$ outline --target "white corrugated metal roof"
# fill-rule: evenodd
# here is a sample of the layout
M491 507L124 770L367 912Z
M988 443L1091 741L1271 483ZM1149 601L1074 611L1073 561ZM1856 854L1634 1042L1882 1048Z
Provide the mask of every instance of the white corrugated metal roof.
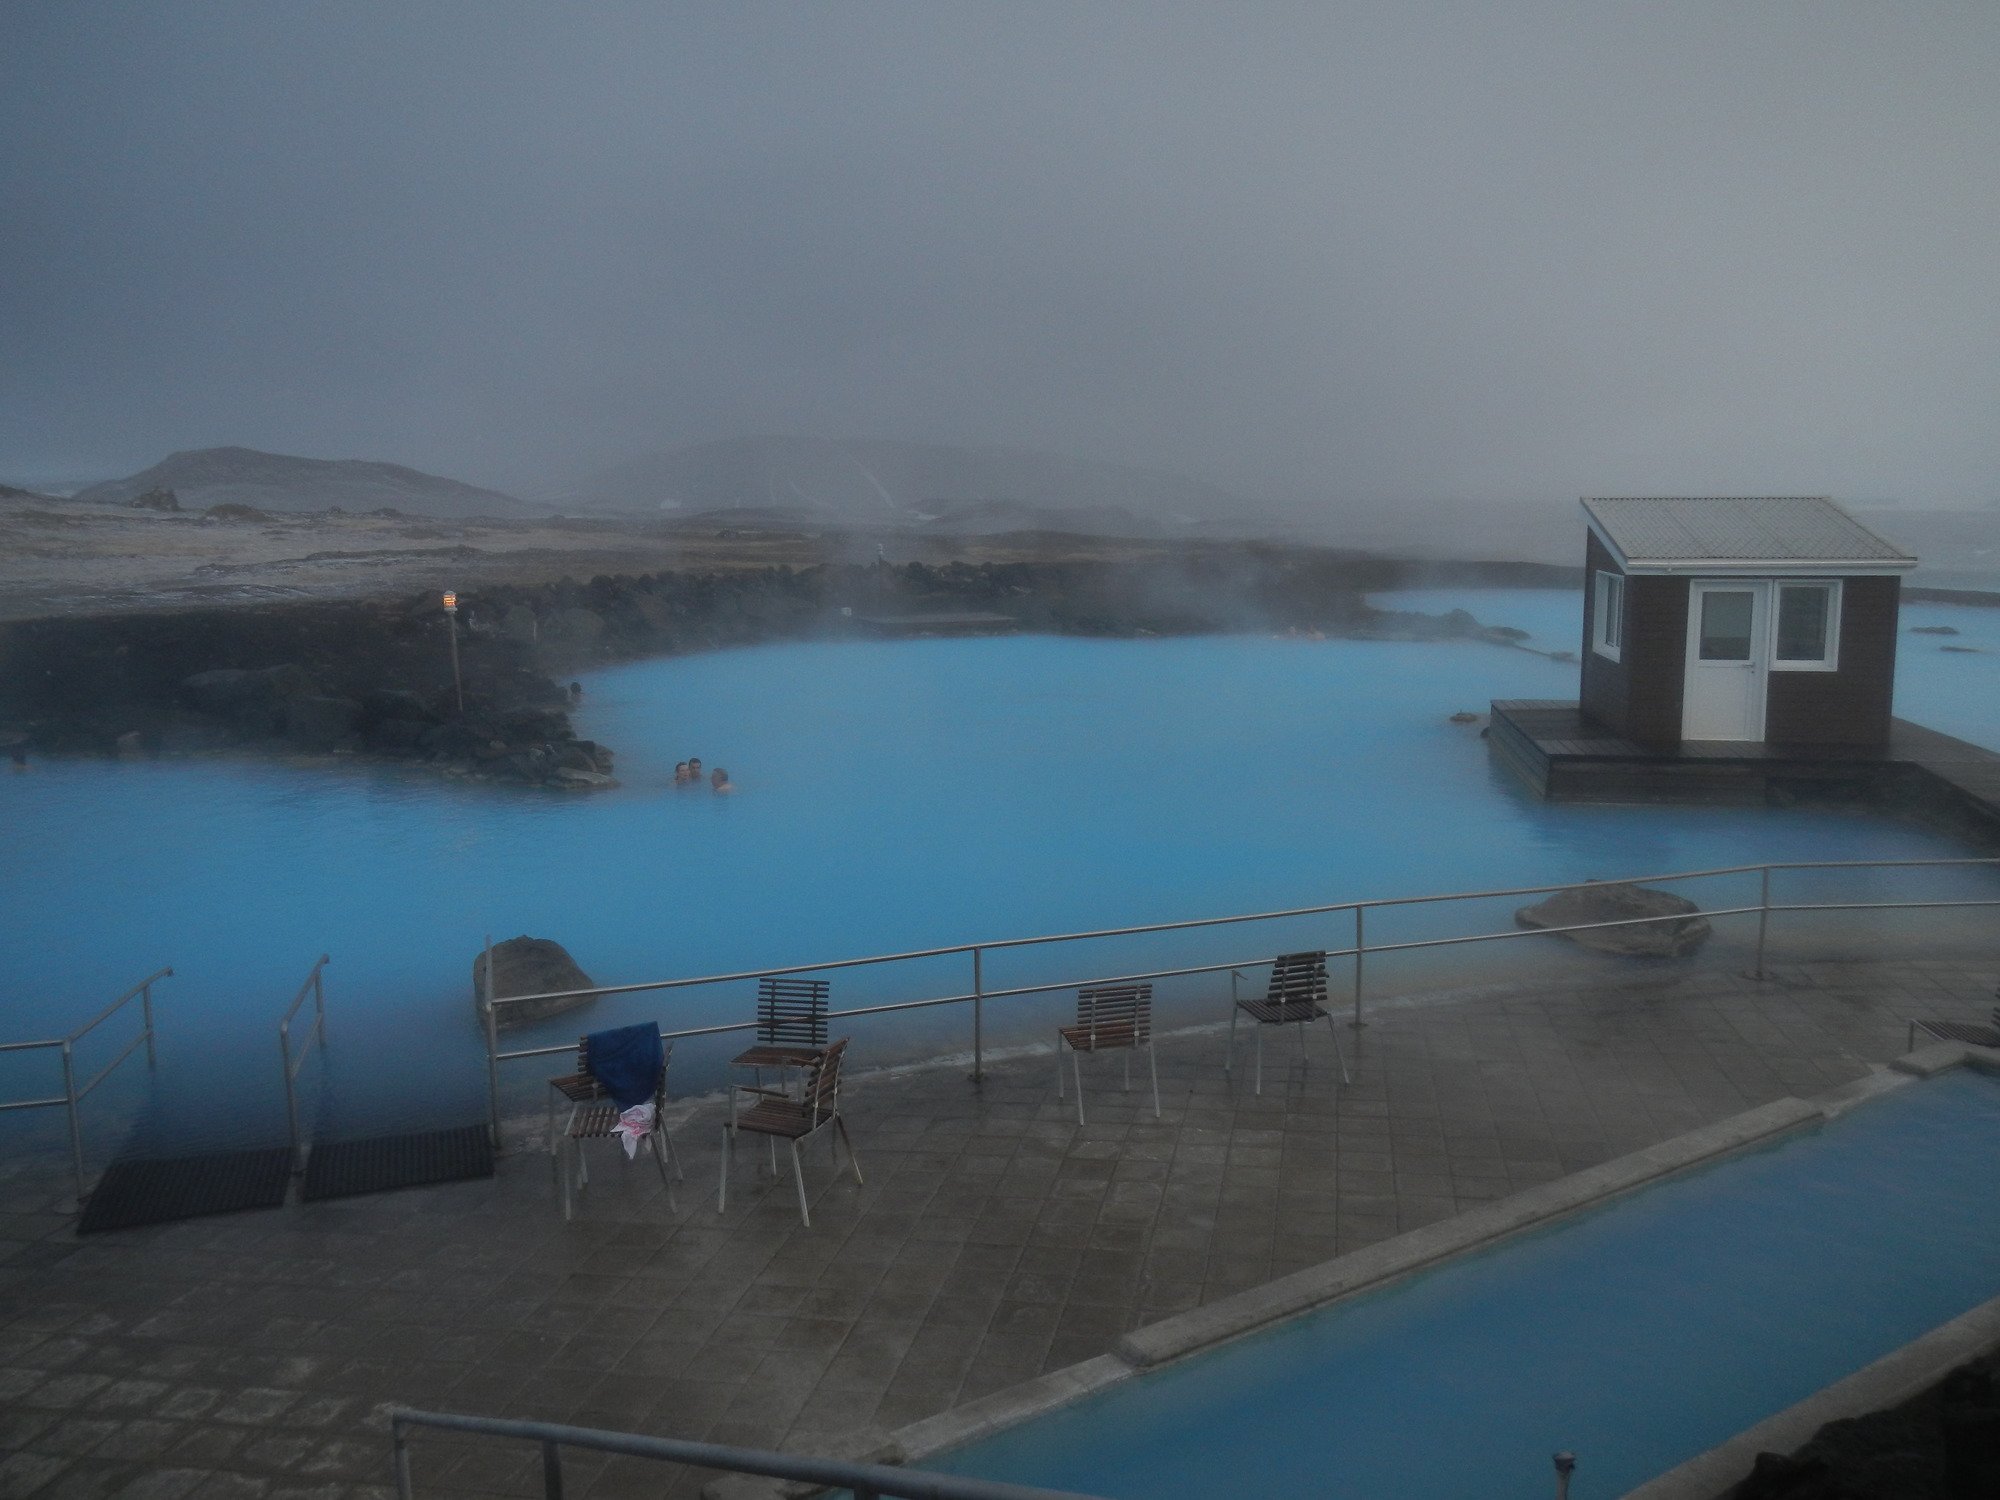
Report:
M1585 498L1582 505L1625 561L1639 564L1684 562L1909 564L1913 560L1823 497L1642 497L1634 498Z

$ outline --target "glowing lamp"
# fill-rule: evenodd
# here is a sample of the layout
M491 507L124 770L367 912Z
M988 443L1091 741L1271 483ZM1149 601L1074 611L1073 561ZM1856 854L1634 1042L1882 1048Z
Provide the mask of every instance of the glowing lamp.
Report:
M456 592L448 592L443 593L443 608L448 611L455 611L457 604Z

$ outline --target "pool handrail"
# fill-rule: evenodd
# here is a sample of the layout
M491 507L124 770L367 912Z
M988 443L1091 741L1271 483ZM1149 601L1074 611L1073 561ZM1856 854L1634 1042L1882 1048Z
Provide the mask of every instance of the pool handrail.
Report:
M303 1173L305 1164L297 1101L296 1081L316 1042L323 1051L325 1047L324 1005L322 971L331 958L323 954L313 966L279 1025L279 1041L292 1154L293 1175ZM293 1021L309 994L314 1002L314 1016L295 1059L292 1052L290 1030Z
M538 1443L542 1451L543 1500L564 1500L563 1448L567 1446L620 1455L808 1483L849 1492L855 1500L1028 1500L1099 1500L1082 1494L890 1465L849 1461L551 1423L480 1417L391 1406L389 1413L397 1500L414 1500L408 1441L411 1427L428 1427Z
M148 1066L156 1066L155 1030L151 1001L151 985L175 973L170 966L153 973L127 990L89 1021L64 1037L0 1044L0 1053L60 1048L64 1090L61 1095L48 1098L0 1102L0 1111L63 1106L67 1109L75 1194L79 1203L85 1198L85 1161L79 1104L142 1043L146 1045ZM137 996L142 1002L142 1028L109 1063L79 1089L75 1078L74 1045Z
M2000 866L2000 857L1963 857L1947 859L1773 862L1612 879L1601 885L1647 885L1752 873L1761 877L1757 904L1593 922L1371 944L1366 941L1365 912L1377 909L1548 894L1577 888L1578 880L1524 887L1359 900L1262 912L961 944L814 963L503 998L482 997L488 1052L490 1125L496 1148L501 1140L498 1063L569 1051L573 1043L501 1052L498 1047L499 1007L525 1003L684 988L959 955L972 957L974 986L969 992L829 1012L830 1020L966 1003L973 1005L973 1080L983 1078L983 1002L1097 984L1143 981L1226 971L1268 962L1269 955L1143 972L1088 976L991 990L983 985L983 955L999 950L1349 912L1354 914L1354 945L1325 950L1327 958L1353 958L1351 1026L1361 1027L1366 955L1686 920L1756 914L1759 921L1751 977L1764 980L1769 918L1775 912L1941 909L2000 906L2000 899L1885 902L1774 903L1770 898L1773 871L1832 869L1885 869ZM752 1029L754 1020L661 1032L664 1039L689 1038Z

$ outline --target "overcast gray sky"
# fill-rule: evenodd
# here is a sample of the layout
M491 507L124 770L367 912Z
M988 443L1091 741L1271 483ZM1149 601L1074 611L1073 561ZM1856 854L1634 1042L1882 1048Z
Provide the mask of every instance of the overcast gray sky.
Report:
M1188 471L1263 499L1539 498L1592 493L1800 493L1957 506L2000 496L2000 4L1783 3L973 4L129 4L10 0L0 8L0 475L125 473L176 449L231 443L327 457L380 457L524 491L648 450L759 431L1012 444Z

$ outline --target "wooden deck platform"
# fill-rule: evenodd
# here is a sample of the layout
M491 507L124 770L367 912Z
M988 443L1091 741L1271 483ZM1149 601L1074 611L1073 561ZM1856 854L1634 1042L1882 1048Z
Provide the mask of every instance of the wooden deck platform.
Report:
M1983 840L2000 840L2000 754L1906 721L1893 719L1890 743L1880 750L1754 743L1686 742L1671 747L1647 746L1615 736L1580 712L1578 702L1565 700L1499 700L1492 702L1488 741L1492 752L1542 796L1561 801L1658 802L1760 804L1809 798L1869 801L1940 816Z

